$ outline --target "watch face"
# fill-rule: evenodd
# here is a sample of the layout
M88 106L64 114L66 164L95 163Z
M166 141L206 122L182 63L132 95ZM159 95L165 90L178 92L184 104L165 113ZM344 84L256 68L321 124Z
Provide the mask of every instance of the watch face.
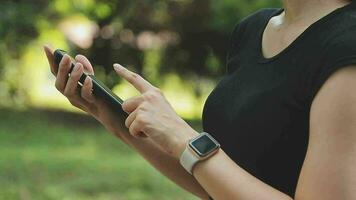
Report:
M199 155L203 157L209 154L213 151L219 147L219 145L211 136L206 133L204 133L198 138L190 142L190 144L189 144L195 152Z

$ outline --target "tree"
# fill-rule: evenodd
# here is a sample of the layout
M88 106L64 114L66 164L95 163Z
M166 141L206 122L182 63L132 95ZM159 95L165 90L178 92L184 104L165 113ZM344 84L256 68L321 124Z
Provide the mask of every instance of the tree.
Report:
M181 1L153 0L82 0L78 1L72 0L5 0L0 6L0 88L2 96L6 94L13 99L20 96L22 101L26 101L26 91L18 82L22 72L20 67L13 66L16 61L21 60L24 51L32 41L37 40L42 33L49 29L62 29L61 33L65 36L70 52L86 54L97 67L97 73L111 88L121 80L112 74L111 66L113 62L118 61L126 66L130 66L154 83L161 84L166 74L177 74L182 79L197 83L191 85L198 96L204 93L204 84L198 83L214 80L225 72L225 57L230 34L235 24L243 17L263 7L279 6L279 1L249 0L225 0L215 1L203 0ZM72 38L69 34L64 33L69 29L79 28L75 22L72 26L65 26L67 22L79 16L91 22L93 42L86 46Z

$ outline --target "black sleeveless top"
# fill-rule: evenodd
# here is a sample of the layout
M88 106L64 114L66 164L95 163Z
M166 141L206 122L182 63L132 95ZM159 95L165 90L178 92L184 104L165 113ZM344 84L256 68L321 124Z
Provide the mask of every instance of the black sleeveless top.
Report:
M227 62L227 71L206 101L203 112L203 129L214 136L221 144L224 151L241 167L260 180L293 197L302 165L306 154L309 132L309 113L312 101L319 89L329 76L339 68L356 63L356 3L352 3L337 9L313 24L304 32L289 46L277 55L271 58L264 58L261 48L263 32L270 18L284 12L281 8L261 10L241 20L235 27L231 36L231 45L228 51Z

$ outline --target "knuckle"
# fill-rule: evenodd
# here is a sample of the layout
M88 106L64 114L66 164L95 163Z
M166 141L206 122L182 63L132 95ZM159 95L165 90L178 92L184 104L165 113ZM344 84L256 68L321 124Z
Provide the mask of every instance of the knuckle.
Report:
M146 123L146 119L144 113L143 115L141 111L140 113L137 114L136 119L137 123L141 124L139 125L144 125Z
M138 80L141 76L138 74L134 72L129 72L129 77L128 75L129 78L128 79L130 83L133 83L137 81L135 80Z
M140 79L140 75L134 72L130 72L130 78L134 80L138 79L139 77Z
M143 104L139 105L138 109L137 107L138 113L142 114L144 110L145 112L146 110L146 104L145 103L141 103Z
M142 114L137 114L136 119L136 123L137 123L139 124L141 129L144 130L145 130L148 123L148 117L147 119L146 115Z
M144 94L144 98L147 100L152 100L156 98L158 96L157 93L156 93L152 90L149 91Z
M143 94L142 95L143 99L146 100L150 100L151 98L150 94L147 92Z

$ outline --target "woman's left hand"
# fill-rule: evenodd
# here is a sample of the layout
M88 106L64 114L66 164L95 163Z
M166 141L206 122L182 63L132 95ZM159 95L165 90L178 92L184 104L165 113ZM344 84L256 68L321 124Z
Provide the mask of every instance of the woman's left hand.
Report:
M118 75L119 75L135 87L141 94L141 95L129 99L123 102L123 108L129 115L125 122L125 124L129 130L130 134L139 138L145 136L152 140L153 142L165 152L178 159L184 150L188 140L199 134L181 118L177 114L159 89L150 84L149 82L136 73L132 72L118 64L114 64L114 68Z

